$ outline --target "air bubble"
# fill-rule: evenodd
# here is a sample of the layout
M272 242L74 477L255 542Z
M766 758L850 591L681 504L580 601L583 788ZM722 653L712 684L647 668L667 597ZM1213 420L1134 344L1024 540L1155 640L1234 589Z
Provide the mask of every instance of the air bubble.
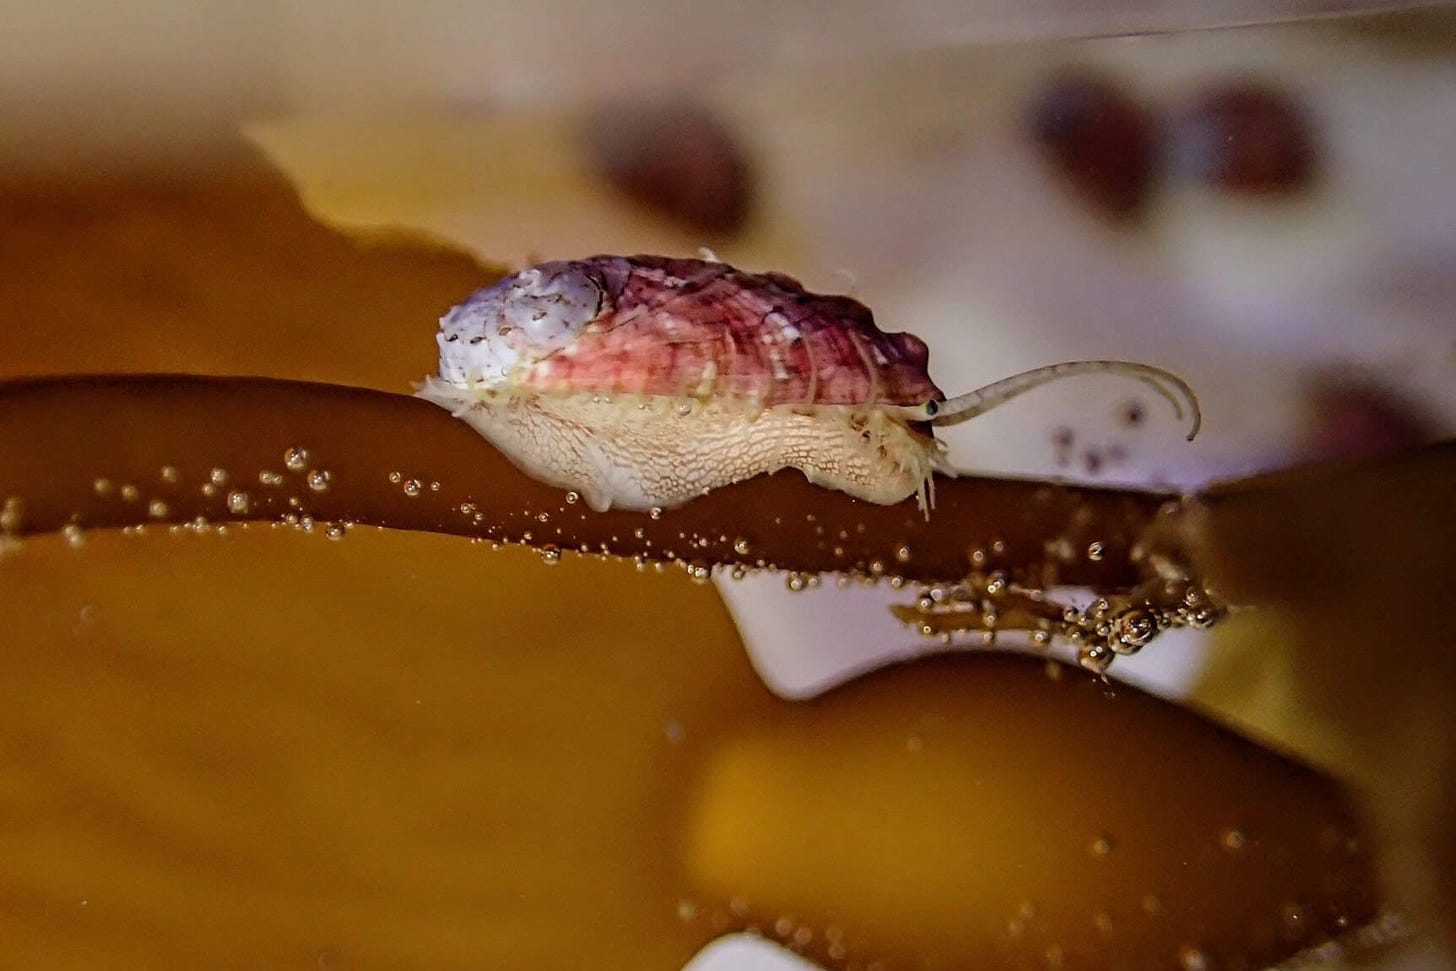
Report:
M307 485L311 491L318 492L325 492L329 488L331 481L331 473L327 470L314 469L309 471L306 478Z
M712 569L709 564L699 561L694 561L683 566L685 570L692 581L699 584L707 583L711 578Z
M901 563L908 563L912 557L912 551L908 545L900 545L895 551L894 555L896 560Z
M565 498L566 504L576 504L580 499L580 494L574 491L567 491Z
M403 482L403 491L406 496L412 498L418 497L421 493L423 487L420 481L415 479L411 479Z
M1103 857L1110 855L1113 851L1115 847L1113 839L1107 836L1103 836L1094 840L1089 848L1094 856Z
M1207 971L1210 963L1207 954L1199 948L1186 946L1180 949L1178 957L1180 968L1184 971Z
M402 480L402 476L400 472L394 471L389 474L388 479L393 484L400 484Z
M732 546L734 553L738 555L747 555L753 550L750 541L746 538L740 537L734 539Z
M179 478L179 472L176 466L168 465L161 467L160 476L164 482L176 484Z
M797 572L790 572L786 578L786 585L788 590L792 592L801 592L809 586L808 577L804 574Z
M108 478L98 478L93 481L93 490L98 497L108 497L114 493L114 484Z
M119 492L122 499L127 502L134 502L139 500L140 496L140 491L134 484L123 484L120 488Z
M540 547L538 553L543 563L547 565L556 565L560 563L562 556L562 552L558 547L551 545Z
M215 486L220 487L226 485L229 480L229 473L224 469L215 467L211 471L209 477L210 482Z
M307 449L295 446L286 450L283 457L286 468L293 472L302 472L308 465L310 455Z
M166 518L170 511L168 504L160 498L151 500L148 506L148 513L151 518L160 520Z
M1095 674L1105 674L1110 667L1115 656L1112 650L1105 644L1084 645L1079 651L1077 659L1080 666Z
M661 519L663 514L663 509L660 507L652 507L649 511L650 517L655 520Z
M329 525L325 530L325 535L329 540L338 541L344 538L346 532L346 528L345 524L335 523Z
M1227 851L1239 851L1245 848L1248 841L1247 834L1239 828L1230 828L1223 831L1220 836L1220 843Z
M0 532L13 533L19 530L23 516L23 503L20 498L13 496L8 496L0 510Z
M231 490L227 495L226 499L228 510L234 514L245 514L251 509L251 498L247 493L239 490Z
M86 537L80 526L74 523L68 523L62 528L61 533L67 545L73 548L78 548L84 545Z
M279 473L265 470L259 472L258 478L260 485L267 487L276 487L282 484L283 480L283 476Z
M1095 541L1090 543L1087 549L1087 555L1088 559L1095 562L1100 561L1104 558L1105 552L1104 544L1100 542Z

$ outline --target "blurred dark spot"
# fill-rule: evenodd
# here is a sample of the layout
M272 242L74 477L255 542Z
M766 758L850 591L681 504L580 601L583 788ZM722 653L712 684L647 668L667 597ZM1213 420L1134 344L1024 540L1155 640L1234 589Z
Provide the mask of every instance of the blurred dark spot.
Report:
M1066 426L1060 426L1052 430L1051 439L1054 451L1054 462L1061 467L1065 467L1071 463L1071 452L1075 439L1075 435L1072 429Z
M1142 214L1152 182L1154 155L1153 124L1147 112L1129 94L1106 79L1070 72L1052 81L1033 98L1027 121L1030 134L1073 190L1104 214L1125 221Z
M1109 464L1119 465L1127 461L1129 453L1123 445L1115 443L1108 446L1106 450L1106 457Z
M1310 183L1317 172L1317 155L1314 135L1298 103L1273 89L1254 82L1241 81L1211 88L1200 94L1172 125L1169 146L1170 166L1180 174L1238 194L1265 195L1297 191Z
M1136 427L1141 425L1146 417L1145 408L1142 402L1136 399L1130 399L1118 405L1118 417L1122 424L1128 427Z
M1096 448L1088 448L1083 455L1083 461L1086 472L1090 475L1097 475L1102 471L1104 463L1104 458L1102 452Z
M741 146L726 124L708 108L690 103L623 102L601 106L589 112L581 126L592 167L627 197L693 229L717 237L729 236L742 230L751 213L753 199L752 172Z
M1313 458L1323 460L1343 460L1392 453L1415 447L1439 437L1439 427L1424 410L1392 389L1367 380L1341 375L1328 375L1315 378L1306 395L1307 424L1305 434L1305 451Z

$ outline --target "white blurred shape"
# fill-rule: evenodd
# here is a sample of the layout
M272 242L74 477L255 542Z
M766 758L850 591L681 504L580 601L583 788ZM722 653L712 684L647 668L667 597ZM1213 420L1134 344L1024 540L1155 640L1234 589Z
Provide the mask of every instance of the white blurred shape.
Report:
M817 971L817 967L794 954L760 937L744 934L735 934L713 941L704 948L684 967L682 971Z

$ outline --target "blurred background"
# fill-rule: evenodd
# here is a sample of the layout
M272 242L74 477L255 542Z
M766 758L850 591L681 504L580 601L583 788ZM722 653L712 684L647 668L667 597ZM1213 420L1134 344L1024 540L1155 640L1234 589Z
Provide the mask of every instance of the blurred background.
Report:
M1006 2L673 4L385 2L6 3L0 6L0 157L10 174L159 168L197 174L224 163L237 130L292 182L312 217L365 239L424 233L504 266L604 252L693 254L702 246L742 268L788 271L812 290L850 293L874 308L882 328L914 332L930 343L932 377L951 394L1039 364L1082 358L1127 358L1172 368L1201 392L1205 430L1191 446L1165 405L1109 378L1058 384L944 435L965 470L1182 487L1318 459L1380 454L1450 435L1456 410L1456 15L1449 6L1344 2L1128 3ZM931 650L887 614L896 592L833 586L791 595L778 576L717 583L760 676L783 697L809 697L873 665ZM1233 623L1210 638L1168 636L1111 675L1217 712L1266 740L1338 772L1340 748L1291 706L1266 634ZM159 341L152 369L313 376L310 360L260 361L218 336L192 335L193 357ZM16 330L6 376L67 370ZM404 393L421 374L380 361L350 382ZM1229 679L1254 651L1267 660L1254 677ZM694 967L744 967L744 957L704 957Z

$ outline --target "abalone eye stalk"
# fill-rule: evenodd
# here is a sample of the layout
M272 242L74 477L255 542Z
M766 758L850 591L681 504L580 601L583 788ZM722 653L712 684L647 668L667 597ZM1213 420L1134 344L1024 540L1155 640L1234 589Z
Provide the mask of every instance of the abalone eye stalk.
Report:
M1139 381L1170 403L1179 421L1191 414L1192 424L1186 438L1191 442L1200 431L1202 418L1197 396L1182 378L1164 369L1142 363L1110 360L1089 360L1066 362L1034 368L942 401L931 400L920 406L903 409L903 414L910 420L927 421L937 426L954 425L985 413L1023 394L1047 384L1070 377L1093 374L1113 374Z

